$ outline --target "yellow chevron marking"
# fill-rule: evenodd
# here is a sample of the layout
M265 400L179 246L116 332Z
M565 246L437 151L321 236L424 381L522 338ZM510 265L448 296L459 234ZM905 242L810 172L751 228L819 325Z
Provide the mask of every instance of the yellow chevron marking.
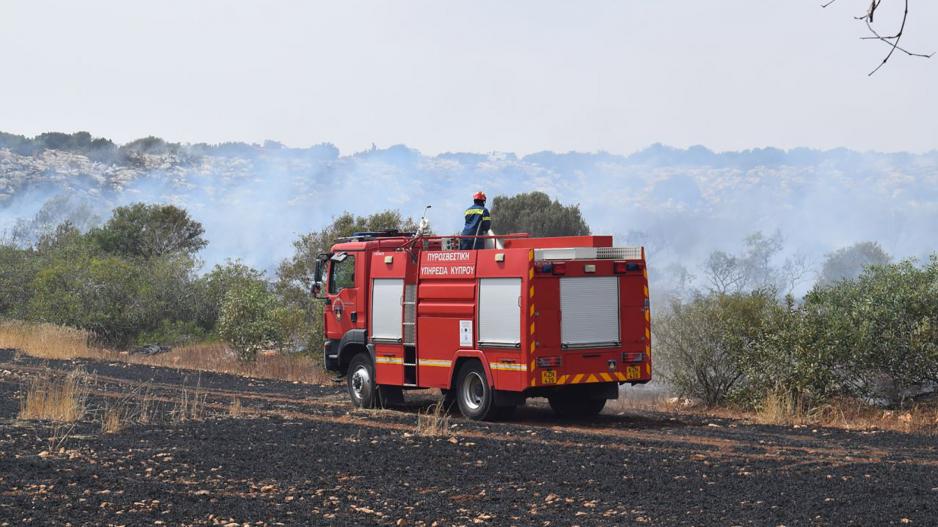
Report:
M528 316L534 316L535 310L535 305L532 303L529 310L530 311L530 315Z
M651 335L650 330L651 329L646 327L645 334L646 338L649 339L650 339Z
M587 377L586 381L587 383L591 383L598 382L598 379L592 374L591 374Z
M600 373L600 377L607 382L608 382L612 381L612 377L609 374L605 373Z
M650 344L646 344L645 350L646 354L649 354L650 356L651 348Z
M530 352L533 353L535 352L537 342L536 341L532 341L530 347Z
M452 361L448 360L422 359L418 360L419 366L426 367L447 367L445 368L451 367Z
M650 310L646 310L645 313L645 320L649 322L650 322Z
M532 377L530 382L530 386L533 387L535 386L535 379L536 378Z
M568 375L564 375L559 378L558 379L556 384L565 384L568 377Z
M532 298L534 297L534 286L532 285L529 290L529 297Z
M535 254L533 249L531 250L529 250L529 261L533 261L534 260L534 256Z
M616 372L615 374L617 379L620 381L625 381L626 379L625 375L620 372Z
M533 335L535 331L535 324L533 321L530 325L530 334Z
M532 359L530 365L530 369L533 371L535 368L535 359Z
M646 299L647 298L649 297L649 291L647 285L643 287L644 291L644 295Z
M651 374L651 368L650 363L646 363L646 374L649 375Z
M573 379L571 382L573 384L579 383L580 381L584 376L584 374L577 374Z

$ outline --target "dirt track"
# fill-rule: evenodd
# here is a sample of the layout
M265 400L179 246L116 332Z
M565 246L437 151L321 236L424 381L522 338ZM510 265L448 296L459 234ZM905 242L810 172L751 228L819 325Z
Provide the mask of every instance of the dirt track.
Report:
M0 525L204 525L232 523L258 525L398 525L829 525L938 525L938 440L929 436L749 425L740 422L651 414L619 414L611 409L592 422L558 422L542 404L528 406L510 423L478 424L453 416L455 440L415 436L416 411L430 399L410 396L408 407L398 411L350 412L342 389L121 364L37 361L0 350ZM133 426L115 434L102 435L96 423L76 425L60 451L46 455L53 426L15 421L25 378L49 367L70 369L79 364L98 377L92 407L121 399L144 383L152 399L172 401L184 390L205 394L207 419ZM243 414L233 418L226 414L234 397L241 401Z

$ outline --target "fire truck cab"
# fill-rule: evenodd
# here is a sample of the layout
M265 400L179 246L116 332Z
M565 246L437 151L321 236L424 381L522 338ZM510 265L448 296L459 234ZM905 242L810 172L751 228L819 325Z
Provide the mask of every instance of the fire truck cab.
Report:
M618 398L618 385L647 383L652 377L648 281L643 247L612 247L612 236L586 236L533 238L522 235L497 236L499 248L457 251L459 237L431 237L389 231L362 233L339 241L317 261L315 293L324 300L324 361L326 368L344 376L353 405L364 407L391 405L402 400L403 389L440 388L448 405L455 402L466 418L491 419L507 416L528 397L546 397L554 411L562 415L593 415L600 412L608 399Z

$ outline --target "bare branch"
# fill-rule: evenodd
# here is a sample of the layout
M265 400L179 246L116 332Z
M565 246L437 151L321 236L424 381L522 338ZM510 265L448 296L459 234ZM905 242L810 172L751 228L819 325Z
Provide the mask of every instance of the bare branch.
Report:
M890 59L897 50L911 57L931 58L935 53L918 53L910 51L900 46L899 43L904 33L907 24L909 11L909 0L904 0L904 9L902 19L897 32L893 35L881 35L873 26L875 15L885 0L870 0L870 3L865 14L853 18L863 21L866 25L872 36L861 37L861 40L875 40L883 42L888 45L890 49L883 59L867 76L871 76L883 67ZM838 0L829 0L821 4L821 8L825 8L835 3Z

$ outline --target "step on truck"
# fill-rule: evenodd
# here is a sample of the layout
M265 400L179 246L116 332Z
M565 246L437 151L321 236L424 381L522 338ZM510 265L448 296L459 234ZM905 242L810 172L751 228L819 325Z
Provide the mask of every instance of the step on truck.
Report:
M529 237L525 235L487 236L487 249L457 250L459 237L438 237L386 231L361 233L340 240L317 259L314 294L324 301L324 367L344 377L352 403L359 407L389 406L403 401L403 390L440 388L447 404L455 403L467 418L484 420L505 417L530 397L546 397L555 413L566 416L598 415L608 399L617 399L620 385L648 383L652 375L649 291L643 247L612 247L612 236Z

